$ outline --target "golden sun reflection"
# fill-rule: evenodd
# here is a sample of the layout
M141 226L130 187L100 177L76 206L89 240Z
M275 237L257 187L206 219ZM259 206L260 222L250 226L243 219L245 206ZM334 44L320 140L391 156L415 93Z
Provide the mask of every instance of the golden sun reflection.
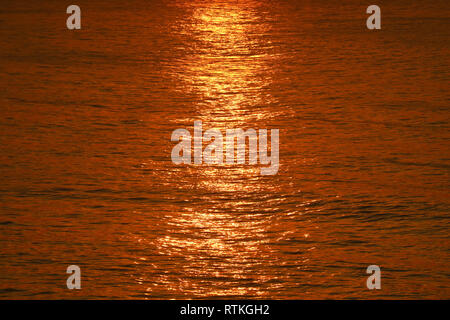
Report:
M258 166L194 166L182 169L193 177L184 190L195 191L193 198L185 201L183 212L174 212L164 216L169 233L157 239L158 254L181 260L179 281L175 284L161 278L167 287L173 286L174 291L195 292L197 296L240 296L245 295L260 296L264 294L261 290L264 286L276 286L276 275L267 275L259 270L261 263L267 263L273 253L269 241L271 213L265 212L265 207L246 195L267 190L267 186L260 176ZM216 3L212 2L194 7L186 23L175 27L180 34L195 38L195 48L186 48L187 54L176 61L177 67L172 73L181 92L188 92L196 96L195 115L187 119L177 119L177 123L189 123L200 119L206 128L224 130L252 125L264 128L268 120L277 114L266 107L276 101L265 88L270 84L273 71L272 56L264 48L258 35L264 34L269 25L261 23L257 8L250 6L242 7L237 4Z

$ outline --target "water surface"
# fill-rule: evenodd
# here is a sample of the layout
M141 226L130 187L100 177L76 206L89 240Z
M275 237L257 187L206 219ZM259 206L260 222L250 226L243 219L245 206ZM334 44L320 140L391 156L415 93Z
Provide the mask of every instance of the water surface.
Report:
M0 298L39 299L74 298L176 299L187 298L270 298L275 299L370 298L450 298L449 260L449 86L450 14L447 1L381 1L382 31L368 31L365 25L367 1L267 1L263 0L141 1L76 1L82 11L82 30L70 31L65 27L66 5L58 1L19 1L3 4L0 13L0 116ZM280 129L280 169L276 176L260 176L258 166L177 166L171 162L171 132L178 128L192 129L194 121L201 120L204 128ZM373 264L382 268L382 291L369 291L366 287L366 267ZM65 269L72 263L82 267L82 290L67 290Z

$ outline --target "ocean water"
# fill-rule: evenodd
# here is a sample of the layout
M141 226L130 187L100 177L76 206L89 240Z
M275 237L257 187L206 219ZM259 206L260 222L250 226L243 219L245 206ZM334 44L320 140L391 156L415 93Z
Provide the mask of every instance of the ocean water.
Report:
M66 2L18 0L1 5L0 20L0 298L31 299L178 299L224 298L307 299L450 298L449 219L450 132L449 128L450 12L447 1L378 1L382 16L382 30L369 31L366 27L368 1L303 1L233 0L77 1L82 13L82 30L71 31L66 28ZM261 176L258 165L176 165L171 162L172 130L185 127L192 133L195 120L201 120L205 129L280 129L280 166L277 175ZM81 266L81 290L66 289L66 268L73 264ZM380 265L382 290L368 290L366 269L370 265Z

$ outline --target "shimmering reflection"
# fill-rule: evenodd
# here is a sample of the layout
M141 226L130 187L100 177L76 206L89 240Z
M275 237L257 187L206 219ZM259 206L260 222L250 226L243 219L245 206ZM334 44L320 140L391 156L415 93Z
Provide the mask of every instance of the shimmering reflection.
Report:
M268 182L262 180L256 166L212 167L204 166L192 169L194 178L183 189L191 194L190 189L194 189L201 202L188 200L183 211L166 216L168 234L158 239L157 244L160 254L184 257L184 263L180 267L184 277L178 282L162 281L166 287L174 286L173 292L188 292L200 297L265 296L270 286L277 282L277 276L270 273L274 250L270 245L271 231L275 211L248 194L264 194ZM185 23L174 25L172 31L188 37L195 48L186 48L187 54L177 61L170 61L179 92L189 92L197 97L195 105L196 117L178 118L173 123L185 123L199 119L203 121L204 129L215 128L222 130L252 126L259 129L280 113L269 107L277 102L267 89L270 85L276 59L262 39L270 25L263 22L260 15L261 3L249 1L244 4L215 1L209 1L199 5L188 5L187 11L192 14L185 18ZM186 172L186 167L178 170Z

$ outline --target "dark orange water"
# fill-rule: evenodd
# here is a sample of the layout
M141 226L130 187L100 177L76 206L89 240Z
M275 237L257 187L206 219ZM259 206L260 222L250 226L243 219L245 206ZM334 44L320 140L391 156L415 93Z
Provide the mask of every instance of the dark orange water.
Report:
M0 14L0 298L259 298L310 299L333 298L450 298L449 265L449 174L450 170L449 129L450 12L447 1L378 1L382 14L382 31L368 31L365 25L367 1L270 1L259 0L223 1L75 1L82 9L82 30L68 31L65 24L67 4L59 1L20 1L3 2ZM176 166L171 162L171 132L178 128L192 129L195 120L202 120L204 128L280 129L280 169L276 176L260 176L258 165ZM72 263L82 267L82 291L66 289L66 267ZM382 269L382 290L366 289L366 268L373 263Z

